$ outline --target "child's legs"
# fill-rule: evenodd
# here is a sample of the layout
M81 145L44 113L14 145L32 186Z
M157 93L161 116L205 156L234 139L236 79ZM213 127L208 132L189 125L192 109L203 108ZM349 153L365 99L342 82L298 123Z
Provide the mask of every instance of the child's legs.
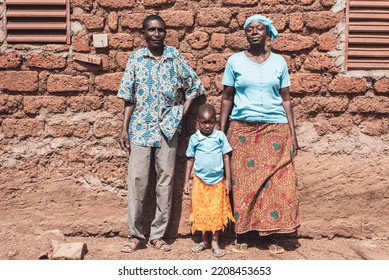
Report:
M129 237L134 237L138 239L145 239L141 223L143 215L143 204L149 182L149 177L151 154L151 148L131 144L131 151L129 159L128 172L128 219Z

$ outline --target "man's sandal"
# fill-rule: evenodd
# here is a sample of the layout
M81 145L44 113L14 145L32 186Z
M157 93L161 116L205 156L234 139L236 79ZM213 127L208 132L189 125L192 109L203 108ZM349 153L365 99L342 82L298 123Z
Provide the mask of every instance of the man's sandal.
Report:
M171 251L171 246L170 246L164 241L160 239L154 239L156 240L151 240L149 241L149 245L154 248L162 251L165 252Z
M213 246L212 248L212 252L214 256L218 258L223 257L226 253L224 251L223 252L219 246Z
M235 243L234 247L232 249L233 252L239 253L243 253L247 252L248 248L248 244L246 243Z
M201 242L199 243L194 247L191 248L191 251L194 253L199 253L203 251L208 248L208 247L205 242Z
M270 244L268 247L270 253L274 255L279 254L281 254L285 252L285 249L282 247L276 244Z
M128 244L124 245L121 251L121 252L126 253L131 253L135 252L138 248L140 243L140 241L135 238L130 238L128 242Z

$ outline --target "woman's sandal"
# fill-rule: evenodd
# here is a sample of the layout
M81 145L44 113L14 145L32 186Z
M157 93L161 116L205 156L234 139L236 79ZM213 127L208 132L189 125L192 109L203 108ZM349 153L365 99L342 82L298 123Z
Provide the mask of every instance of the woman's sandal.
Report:
M208 247L205 242L201 242L197 244L196 247L192 247L191 250L194 253L199 253L205 250L206 249L208 249Z
M270 244L268 247L270 253L275 255L277 254L281 254L285 252L285 249L282 247L276 244Z
M212 248L212 252L214 256L218 258L223 257L226 253L224 251L223 252L219 246L213 246Z
M149 241L149 245L154 248L162 251L165 252L171 251L171 246L170 246L164 241L160 239L154 239L156 240L151 240Z
M128 244L124 245L121 251L121 252L126 253L131 253L135 252L138 248L140 243L140 241L135 238L130 238L128 242Z
M246 243L235 243L234 247L232 249L233 252L239 253L243 253L247 252L248 248L248 244Z

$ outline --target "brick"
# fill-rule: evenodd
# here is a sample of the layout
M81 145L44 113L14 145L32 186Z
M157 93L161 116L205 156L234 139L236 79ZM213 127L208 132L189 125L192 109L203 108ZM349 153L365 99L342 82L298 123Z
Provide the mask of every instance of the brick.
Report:
M109 37L108 41L109 43L109 47L115 49L131 49L133 46L133 40L134 36L131 34L123 33L119 33L117 34L110 34Z
M44 122L36 120L37 119L4 119L2 123L3 132L5 137L7 138L11 138L16 136L23 137L35 137L40 136L42 132L44 129Z
M123 104L123 100L118 98L115 96L109 95L111 96L107 96L104 103L104 110L111 112L118 113L124 112L123 111L124 106Z
M290 92L293 93L317 93L320 91L322 84L322 79L320 74L312 74L301 73L297 74L291 74L290 77L291 81Z
M175 0L144 0L143 2L146 7L157 7L161 6L175 3Z
M221 70L224 69L226 61L226 59L220 54L211 54L204 57L202 67L205 70L216 72Z
M76 96L74 97L69 97L67 100L67 104L69 108L72 112L85 112L97 110L102 108L103 103L103 99L99 97L95 96Z
M305 112L310 113L324 112L329 113L339 113L347 111L349 103L349 98L329 97L316 96L312 97L308 96L302 99L301 102L303 106Z
M313 28L321 30L328 29L335 27L339 22L341 20L340 13L339 15L334 13L330 11L324 11L320 12L309 12L305 14L305 18L306 24L309 28Z
M88 33L83 35L79 35L74 37L72 41L73 49L74 51L83 52L89 52L90 50L90 41Z
M99 56L101 59L101 64L99 65L97 65L75 60L73 64L74 69L80 71L84 71L93 72L103 70L109 70L110 68L110 64L109 57L106 55L99 55Z
M250 6L254 6L258 4L258 0L222 0L222 3L226 5L243 6L241 7Z
M129 58L131 54L131 52L118 52L115 57L117 63L121 69L125 69L126 66Z
M17 92L33 92L38 90L38 72L34 71L8 71L6 72L0 72L0 90L5 90Z
M225 44L226 38L225 34L219 33L212 33L211 38L211 44L210 44L212 48L217 49L219 50L224 48Z
M330 84L328 88L329 91L333 93L365 93L367 89L367 83L365 79L361 78L352 78L338 77L334 79L333 79Z
M84 23L86 28L89 30L93 31L100 30L104 28L105 20L104 18L99 16L93 15L85 15L80 18L83 23Z
M273 49L280 52L287 51L293 52L312 48L313 46L313 40L311 37L294 34L280 34L280 36L271 43Z
M159 16L163 18L165 22L168 27L192 27L194 24L194 13L191 11L181 11L170 10L166 11L163 11L159 12Z
M203 86L204 86L205 89L209 90L211 87L211 79L209 75L204 75L200 76L201 81Z
M46 131L47 135L55 137L71 137L73 134L74 128L72 125L66 124L56 124L52 125L46 125Z
M207 95L206 98L206 102L213 105L215 108L216 114L220 114L221 108L221 96L209 95ZM218 117L217 119L219 119Z
M220 74L214 77L214 83L218 92L216 93L222 93L224 88L224 87L222 83L223 74Z
M333 68L333 66L335 59L330 57L327 53L313 52L309 54L304 62L304 68L308 70L317 71L324 71Z
M374 90L378 93L389 93L389 78L387 77L385 77L378 80L374 83Z
M363 121L360 123L359 127L362 133L372 136L378 136L382 135L387 134L387 133L389 129L389 120L388 118L378 119L371 117L365 117Z
M118 28L118 17L117 13L113 12L111 12L110 14L109 12L108 19L108 26L110 30L116 32Z
M185 58L188 62L190 64L191 68L196 69L197 67L197 60L192 53L183 53L183 54Z
M121 15L120 20L120 24L123 28L124 27L135 29L141 29L143 21L148 14L144 13L133 13L127 14Z
M58 69L65 68L66 66L66 57L52 54L43 53L41 54L33 54L28 56L26 61L26 65L30 67L33 67L47 69Z
M329 7L333 6L336 2L336 0L320 0L321 5L325 7Z
M122 126L122 122L120 121L115 121L109 120L111 121L105 121L103 120L97 124L95 128L94 133L95 137L98 138L111 137L118 134Z
M10 114L15 112L21 109L23 100L23 96L15 95L11 95L1 94L0 97L0 113L3 114Z
M136 0L97 0L97 3L101 6L105 8L115 9L124 8L131 8L135 6L135 4Z
M338 43L338 39L336 35L331 33L323 33L325 34L321 34L318 39L318 45L319 43L318 49L324 51L329 51L335 49Z
M227 8L201 8L197 16L197 23L201 26L213 27L221 25L222 26L228 26L232 17L231 10Z
M47 88L48 92L52 93L61 92L84 92L89 90L89 81L88 77L84 76L74 76L68 75L56 74L50 76L47 83Z
M47 112L52 113L62 113L66 112L67 107L65 98L64 97L56 96L25 96L23 102L23 109L26 114L38 114L40 109L43 108L47 110Z
M198 50L203 49L207 47L209 42L209 37L208 33L201 31L195 31L187 36L187 39L192 48Z
M73 132L73 136L80 138L85 138L90 130L90 124L86 122L80 122L82 123L78 123L74 128Z
M389 112L389 97L385 96L375 96L371 97L363 96L357 96L350 101L349 110L349 112L354 113L371 113L388 114Z
M79 7L83 9L88 11L92 8L93 4L93 1L91 0L72 0L71 2L71 6L74 7Z
M227 34L225 40L226 46L234 50L242 50L247 48L248 46L248 42L246 38L245 34L243 30L230 34Z
M179 32L175 30L169 30L169 31L166 36L165 43L167 45L172 46L178 49L179 49L180 45L179 36Z
M19 67L21 64L21 60L20 56L16 53L14 52L10 52L12 53L0 53L0 68L10 69Z
M95 81L95 85L97 89L105 91L118 91L120 81L123 75L123 71L119 73L111 73L98 76L96 76Z
M292 31L300 31L303 29L304 25L303 14L301 13L291 13L289 17L289 29Z

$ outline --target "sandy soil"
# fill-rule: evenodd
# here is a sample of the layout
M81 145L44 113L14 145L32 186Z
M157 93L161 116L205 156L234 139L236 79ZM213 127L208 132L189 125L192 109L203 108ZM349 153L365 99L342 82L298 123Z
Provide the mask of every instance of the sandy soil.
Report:
M122 246L126 243L126 239L121 237L67 237L57 232L47 232L39 234L24 234L8 231L2 231L0 234L0 259L7 260L32 260L50 258L52 253L51 243L53 239L61 243L84 242L87 244L87 252L84 259L89 260L145 260L149 259L156 260L162 259L175 260L194 260L215 259L210 250L197 254L192 253L190 249L195 243L197 237L184 237L166 241L172 246L172 251L164 253L157 250L146 245L134 253L128 254L120 252ZM271 255L264 245L259 242L253 242L247 253L236 253L231 251L233 242L233 238L222 237L220 244L227 253L223 259L234 260L258 259L265 260L378 260L389 260L389 241L385 240L336 238L332 239L308 239L304 238L292 239L283 238L278 240L279 244L285 246L286 252L277 256Z

